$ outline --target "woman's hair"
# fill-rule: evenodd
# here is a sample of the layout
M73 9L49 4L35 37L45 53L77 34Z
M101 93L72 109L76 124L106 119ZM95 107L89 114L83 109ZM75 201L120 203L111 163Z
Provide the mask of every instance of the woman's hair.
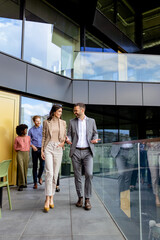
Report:
M26 124L21 124L16 127L16 132L18 136L22 136L24 134L24 130L29 128L28 127Z
M47 119L48 120L50 121L54 115L54 112L58 111L57 110L62 108L62 105L58 104L54 104L51 109L49 115Z

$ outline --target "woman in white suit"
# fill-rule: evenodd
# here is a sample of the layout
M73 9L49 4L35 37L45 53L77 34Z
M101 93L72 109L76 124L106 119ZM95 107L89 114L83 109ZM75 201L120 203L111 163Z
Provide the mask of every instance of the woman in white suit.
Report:
M62 120L61 121L62 109L62 105L54 104L51 109L48 119L43 122L43 133L42 142L41 155L43 160L44 158L45 162L45 168L46 172L45 179L45 192L46 198L44 206L44 212L48 212L50 208L54 208L53 196L55 193L56 185L59 171L61 164L62 159L63 151L66 135L66 122Z

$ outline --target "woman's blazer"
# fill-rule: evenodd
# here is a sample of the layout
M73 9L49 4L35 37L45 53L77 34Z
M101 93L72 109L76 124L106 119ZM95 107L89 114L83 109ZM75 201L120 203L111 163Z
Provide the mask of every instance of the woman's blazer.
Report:
M51 139L53 130L51 127L52 123L51 125L51 121L47 120L46 119L43 123L42 141L42 150L44 151L46 147ZM59 135L59 142L64 142L66 138L66 121L59 119L59 124L60 128Z

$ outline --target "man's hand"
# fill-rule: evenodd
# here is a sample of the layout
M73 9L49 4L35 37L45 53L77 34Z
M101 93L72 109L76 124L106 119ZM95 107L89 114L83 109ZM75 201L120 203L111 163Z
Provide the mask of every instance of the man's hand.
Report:
M38 151L37 147L36 147L33 145L31 145L31 146L33 150L34 151Z
M70 145L72 144L72 143L68 137L66 135L66 143Z
M41 151L41 157L44 161L45 159L45 155L43 151Z
M95 139L91 140L91 143L95 144L99 142L98 141L102 140L100 139Z

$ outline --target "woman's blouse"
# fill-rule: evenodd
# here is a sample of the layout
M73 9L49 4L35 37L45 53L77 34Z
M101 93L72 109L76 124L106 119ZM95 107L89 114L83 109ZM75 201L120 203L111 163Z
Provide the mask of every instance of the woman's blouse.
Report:
M52 134L51 141L55 142L59 142L59 133L60 129L59 124L59 119L57 118L53 118L51 121L52 130Z
M30 146L31 140L30 136L22 136L24 137L20 136L18 136L15 138L14 147L15 151L30 151Z

